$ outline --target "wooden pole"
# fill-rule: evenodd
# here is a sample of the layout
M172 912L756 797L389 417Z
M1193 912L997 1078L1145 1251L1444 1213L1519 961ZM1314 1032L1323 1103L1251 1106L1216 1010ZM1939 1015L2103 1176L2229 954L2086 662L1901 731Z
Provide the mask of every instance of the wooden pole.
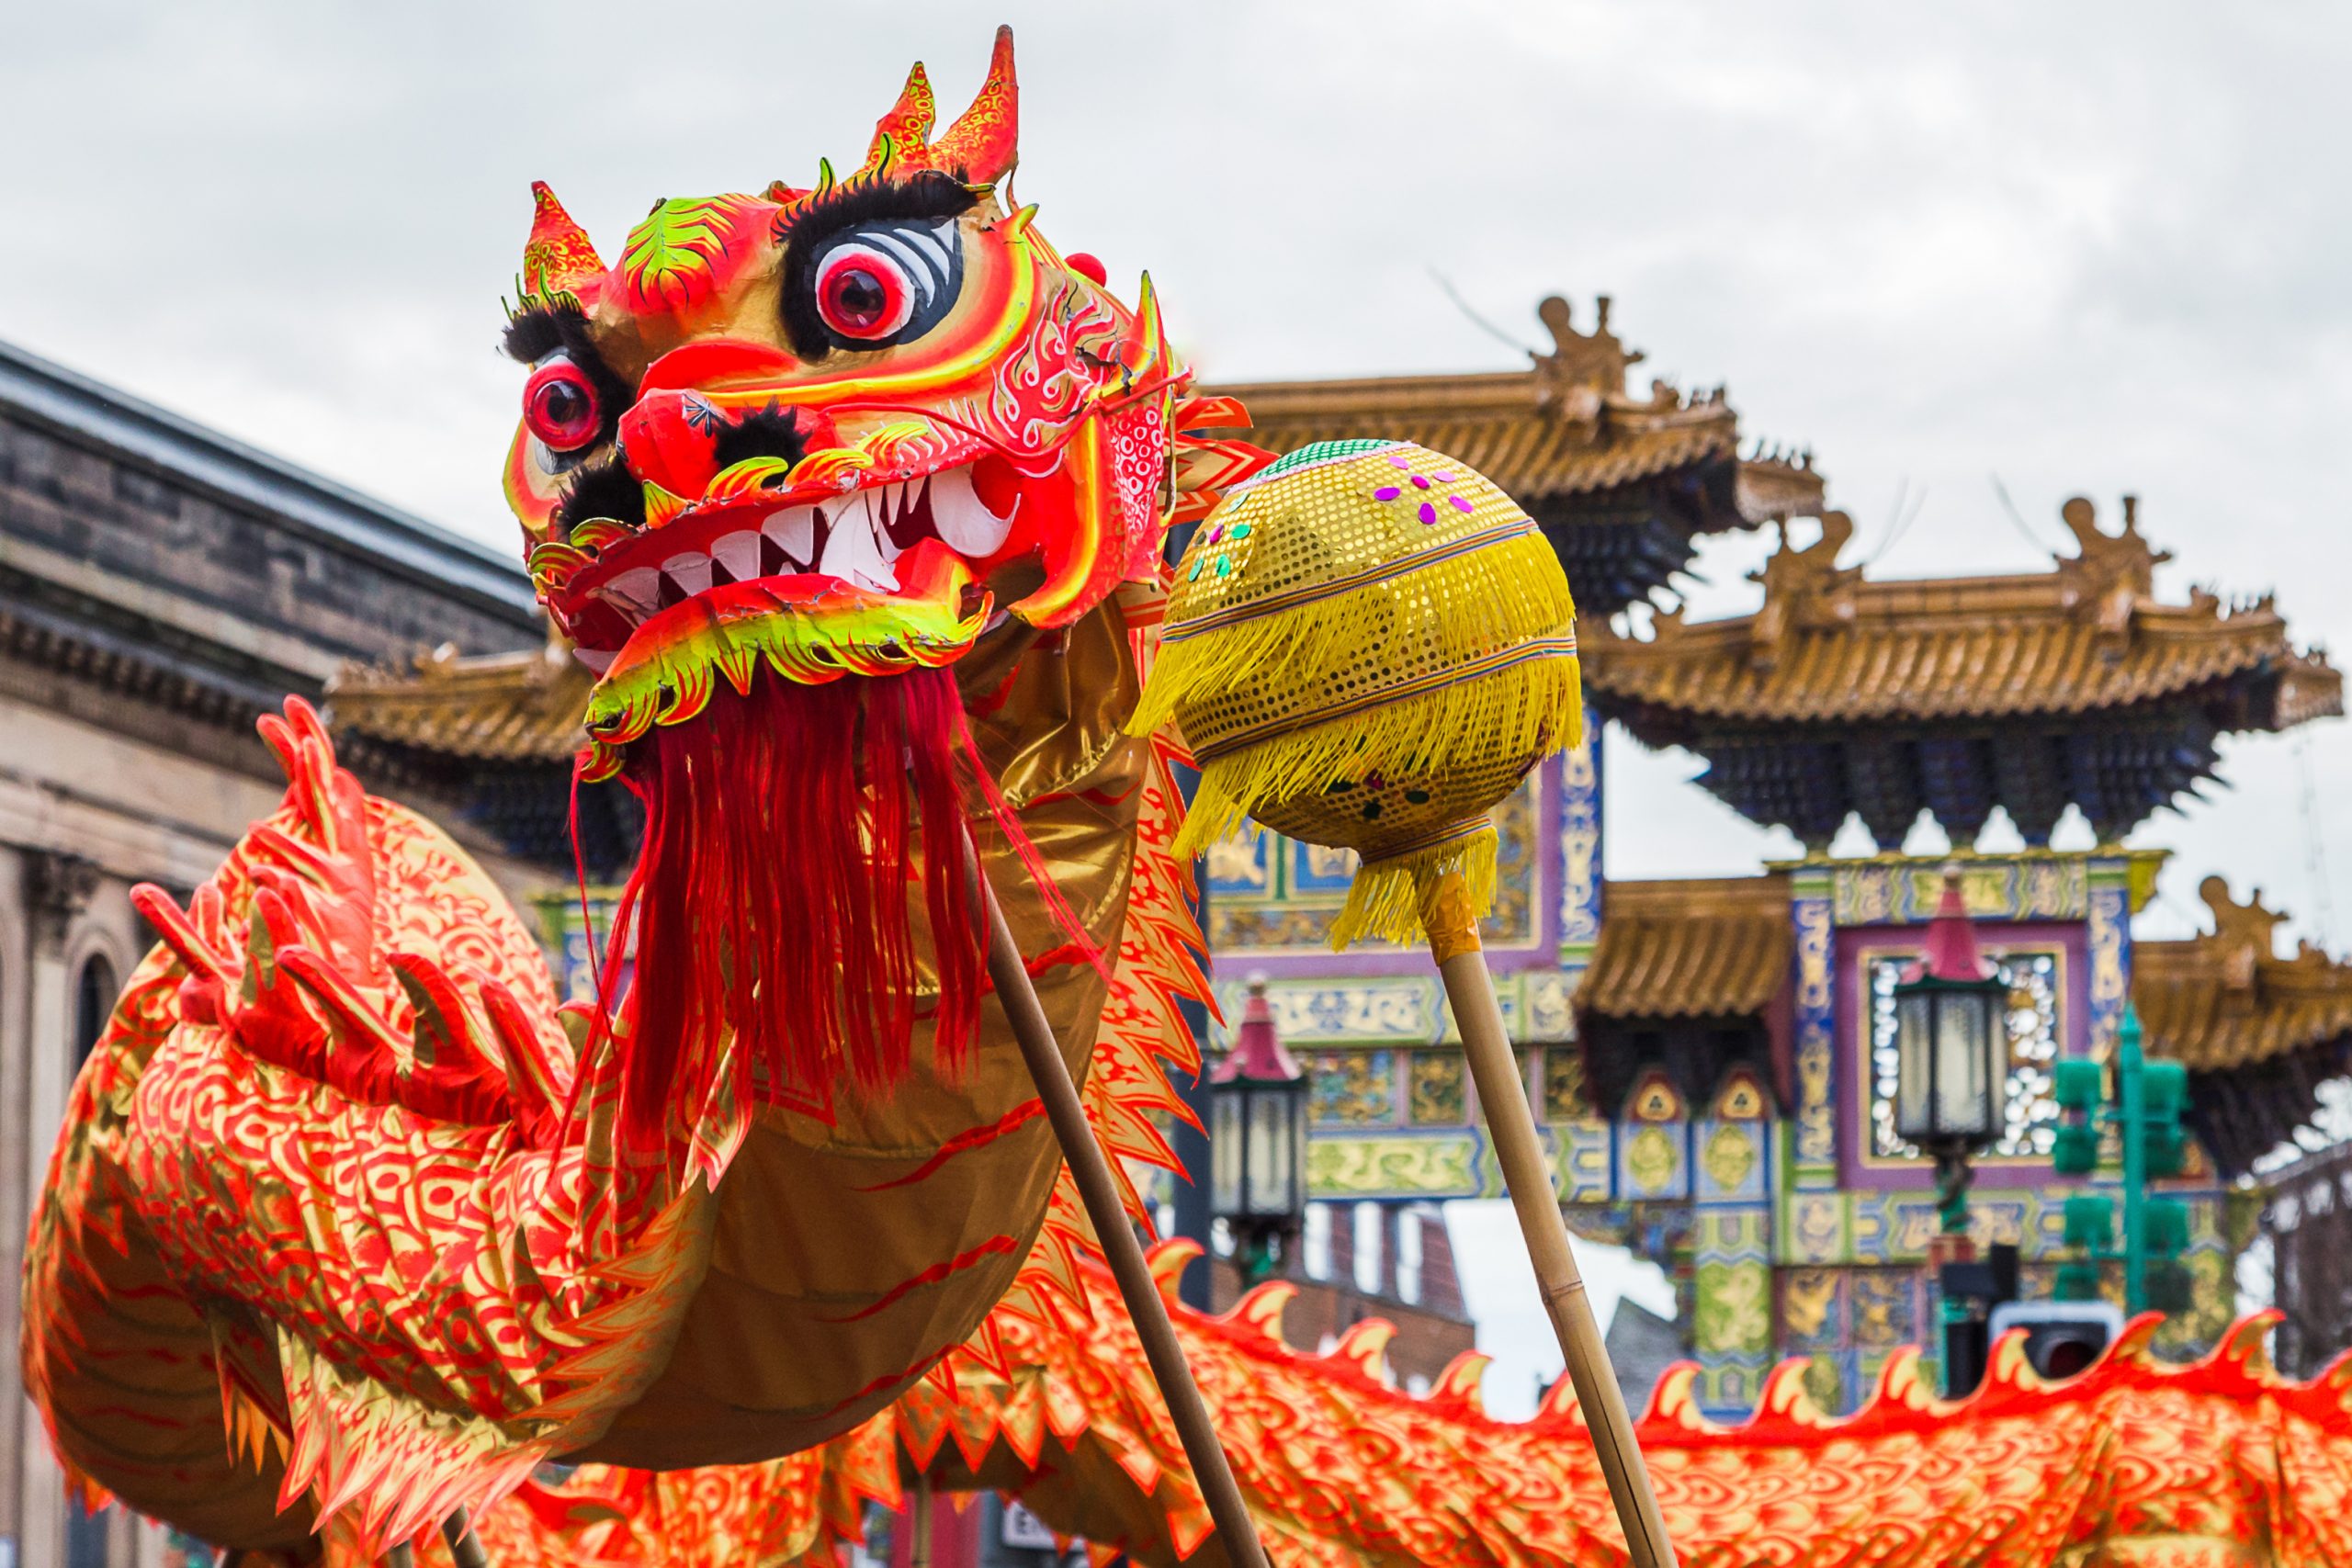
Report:
M973 859L988 924L987 966L1000 1003L1005 1011L1153 1372L1232 1568L1268 1568L1260 1539L1177 1338L1161 1296L1130 1223L1108 1162L1085 1113L1080 1094L1033 987L1025 963L977 855Z
M460 1506L443 1522L442 1530L457 1568L488 1568L487 1555L471 1526L467 1510Z
M927 1472L916 1472L910 1492L910 1568L931 1568L933 1522L933 1496L932 1484Z
M1573 1252L1515 1054L1510 1042L1482 951L1466 887L1458 873L1444 874L1423 900L1422 915L1504 1179L1521 1227L1547 1314L1551 1319L1635 1568L1675 1568L1676 1559Z

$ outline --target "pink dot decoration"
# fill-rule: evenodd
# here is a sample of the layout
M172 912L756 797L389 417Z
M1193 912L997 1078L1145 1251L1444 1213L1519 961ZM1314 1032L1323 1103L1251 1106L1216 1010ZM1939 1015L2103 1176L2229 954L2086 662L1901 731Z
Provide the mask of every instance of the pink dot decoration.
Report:
M1387 459L1391 466L1401 471L1409 471L1410 467L1409 460L1401 455L1392 454Z
M1425 525L1433 525L1437 520L1437 513L1433 504L1424 501L1418 508L1419 516Z
M1374 492L1376 501L1388 502L1397 499L1401 492L1398 486L1383 486L1376 489Z
M1415 488L1425 491L1430 490L1431 482L1427 477L1419 475L1413 475L1411 481Z
M1469 500L1458 495L1453 495L1448 498L1451 503L1458 512L1466 514L1474 512L1474 505Z

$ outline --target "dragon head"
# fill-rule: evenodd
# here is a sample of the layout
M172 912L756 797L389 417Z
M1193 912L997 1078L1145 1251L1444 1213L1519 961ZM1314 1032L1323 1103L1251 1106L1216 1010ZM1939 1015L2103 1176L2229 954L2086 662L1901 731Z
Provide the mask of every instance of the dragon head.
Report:
M933 95L920 63L846 178L821 163L814 186L657 202L610 267L542 184L505 344L530 371L507 468L507 492L527 536L527 561L548 611L599 680L587 714L594 777L615 772L629 741L701 713L719 678L745 692L759 663L804 684L953 663L997 624L1065 626L1101 603L1124 578L1153 575L1170 493L1173 415L1187 373L1168 349L1148 276L1133 308L1114 298L1091 257L1060 254L1001 193L1015 164L1016 94L1011 29L1000 28L988 78L973 106L935 141Z

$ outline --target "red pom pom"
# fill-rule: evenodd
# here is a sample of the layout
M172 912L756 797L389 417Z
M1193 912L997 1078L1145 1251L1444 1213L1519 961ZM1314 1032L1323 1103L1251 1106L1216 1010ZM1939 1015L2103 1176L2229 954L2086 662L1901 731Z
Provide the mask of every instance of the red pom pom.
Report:
M1069 267L1100 287L1107 284L1107 272L1103 265L1096 256L1087 253L1070 253L1063 258Z

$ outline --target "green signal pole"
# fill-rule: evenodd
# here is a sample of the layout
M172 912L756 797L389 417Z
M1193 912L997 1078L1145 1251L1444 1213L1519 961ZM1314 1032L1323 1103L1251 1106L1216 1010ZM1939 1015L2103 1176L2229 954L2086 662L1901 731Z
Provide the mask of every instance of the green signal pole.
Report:
M2127 1006L2120 1028L2118 1071L2123 1139L2123 1229L2126 1313L2132 1315L2146 1310L2145 1274L2146 1252L2143 1231L2143 1208L2146 1170L2143 1035L2135 1010Z

